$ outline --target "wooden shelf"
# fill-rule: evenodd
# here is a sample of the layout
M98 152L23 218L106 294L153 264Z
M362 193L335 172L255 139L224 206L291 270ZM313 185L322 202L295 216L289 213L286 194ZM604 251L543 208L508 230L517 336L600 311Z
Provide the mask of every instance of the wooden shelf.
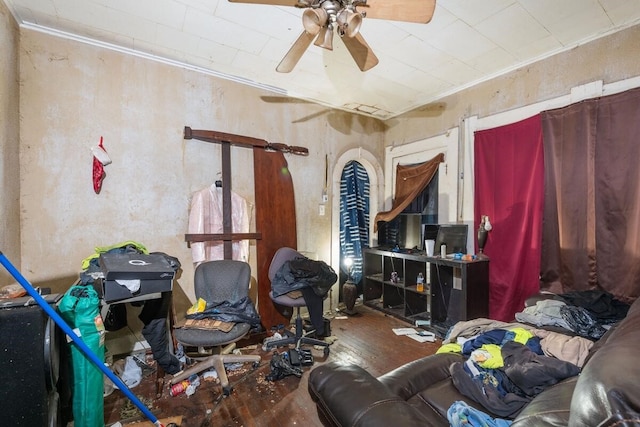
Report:
M376 248L364 249L364 288L363 296L365 304L386 313L413 323L417 320L428 320L434 323L454 323L458 321L488 316L489 259L467 261L436 257L429 257L423 252L402 253ZM416 279L420 272L427 279L422 292L417 292ZM397 272L399 282L391 282L391 271Z

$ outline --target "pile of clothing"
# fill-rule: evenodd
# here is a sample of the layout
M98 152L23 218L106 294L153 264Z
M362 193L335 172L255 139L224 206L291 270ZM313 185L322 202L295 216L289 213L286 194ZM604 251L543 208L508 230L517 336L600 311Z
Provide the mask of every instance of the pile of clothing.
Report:
M562 380L577 375L581 369L574 363L545 355L541 345L541 339L525 328L517 327L512 329L493 329L466 340L459 340L457 344L451 344L441 347L438 352L459 352L467 357L466 361L453 363L450 368L453 383L460 393L480 404L489 412L507 418L513 418L537 395L550 386Z
M290 294L297 292L301 293L309 313L309 317L317 337L326 336L325 323L323 316L323 300L337 279L337 274L329 265L322 261L315 261L303 256L299 256L284 263L276 273L271 284L273 296L276 297L287 294L294 297Z
M172 374L179 372L182 368L180 361L169 351L169 343L166 320L171 304L171 292L163 292L161 298L148 300L135 303L144 306L138 317L144 325L142 334L151 348L154 359L165 372ZM133 241L126 241L111 246L95 248L95 253L84 259L82 265L83 270L79 277L79 285L84 286L94 286L94 282L102 271L99 264L99 255L105 253L125 253L150 254L143 244ZM115 331L127 326L126 304L111 304L104 320L106 330ZM161 252L154 252L165 257L176 273L181 267L180 261L176 258Z
M585 363L594 344L606 331L610 325L626 317L629 306L617 300L609 293L599 290L590 290L551 296L541 300L514 316L519 323L508 323L481 318L458 323L449 330L438 353L459 353L465 356L465 361L452 364L450 370L453 383L459 392L479 404L489 412L505 419L494 419L495 424L515 418L533 398L549 387L565 379L578 375ZM470 415L469 408L458 406L450 408L449 415L459 420ZM549 330L544 327L559 327L564 333Z
M610 293L600 290L590 290L554 295L550 298L538 301L534 306L527 307L521 312L515 314L516 320L541 327L548 326L557 326L584 337L597 340L603 336L609 326L624 318L627 314L629 305L618 300Z

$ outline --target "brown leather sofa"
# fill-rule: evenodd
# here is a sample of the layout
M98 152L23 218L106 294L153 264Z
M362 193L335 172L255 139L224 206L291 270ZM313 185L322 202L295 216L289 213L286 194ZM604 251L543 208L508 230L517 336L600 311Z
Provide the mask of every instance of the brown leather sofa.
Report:
M317 367L311 371L308 386L310 394L316 404L319 417L325 426L399 427L410 426L449 426L446 412L455 401L462 401L484 412L488 411L457 391L451 379L449 368L452 363L462 360L462 356L454 354L437 354L413 361L377 378L358 366L331 362ZM580 374L562 381L546 389L525 406L512 423L512 427L575 426L625 427L640 425L640 300L635 300L626 317L604 335L592 348Z

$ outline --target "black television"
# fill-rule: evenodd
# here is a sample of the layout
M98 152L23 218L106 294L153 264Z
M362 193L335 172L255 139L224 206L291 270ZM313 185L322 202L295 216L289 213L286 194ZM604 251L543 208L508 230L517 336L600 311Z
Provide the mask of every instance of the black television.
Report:
M439 225L423 223L427 216L418 214L402 214L388 222L379 221L378 226L378 246L384 248L392 248L397 246L402 249L413 249L424 250L424 239L430 239L435 240L437 231Z
M464 224L442 224L439 225L434 247L434 254L440 254L441 245L446 245L446 254L459 253L467 254L467 243L468 225Z

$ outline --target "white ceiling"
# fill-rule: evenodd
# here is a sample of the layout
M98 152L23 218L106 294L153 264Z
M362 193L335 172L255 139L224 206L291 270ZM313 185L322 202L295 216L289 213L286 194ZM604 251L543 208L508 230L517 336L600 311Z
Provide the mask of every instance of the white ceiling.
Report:
M429 25L370 19L364 19L360 32L380 60L376 67L364 73L359 70L342 43L336 39L333 52L311 45L293 71L288 74L277 73L274 69L302 31L301 8L252 4L230 3L226 0L3 0L22 27L55 33L196 69L298 98L383 119L387 119L513 69L640 22L640 0L438 0L434 16Z

